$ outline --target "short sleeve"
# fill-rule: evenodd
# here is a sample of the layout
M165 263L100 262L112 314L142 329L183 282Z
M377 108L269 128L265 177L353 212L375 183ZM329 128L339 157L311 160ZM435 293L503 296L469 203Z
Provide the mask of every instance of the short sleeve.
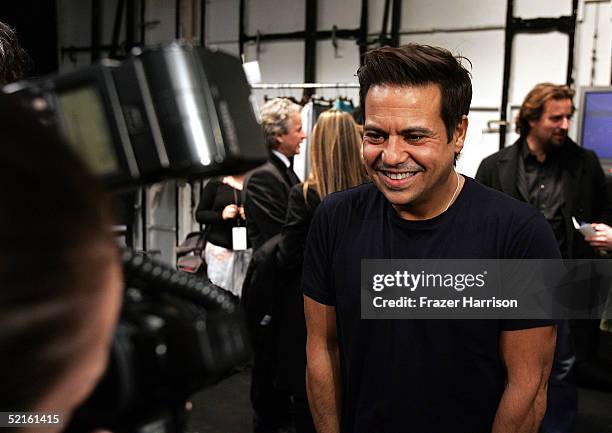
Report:
M516 230L511 232L510 240L506 251L505 258L516 259L560 259L561 256L557 241L550 225L541 213L534 210L534 214L529 218Z
M331 268L332 259L331 255L330 238L331 220L325 200L317 209L313 218L308 235L304 255L304 260L302 282L302 290L305 295L322 304L333 306L335 303L335 294L332 287Z
M557 241L549 224L541 213L536 211L533 215L515 231L511 232L510 241L507 252L506 258L515 259L560 259L561 256ZM514 319L512 320L501 320L500 326L502 331L511 331L550 326L559 324L559 320L549 319Z

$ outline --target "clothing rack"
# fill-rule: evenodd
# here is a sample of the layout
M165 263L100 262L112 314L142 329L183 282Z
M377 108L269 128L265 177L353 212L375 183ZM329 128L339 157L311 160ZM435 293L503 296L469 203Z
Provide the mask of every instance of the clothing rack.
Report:
M317 89L359 89L359 83L273 83L271 84L252 84L250 88L259 90L290 89L306 89L310 88ZM470 112L499 112L501 108L492 106L470 106ZM516 108L513 105L512 108Z
M345 89L352 88L359 89L359 83L277 83L275 84L253 84L250 86L254 89L261 89L265 90L272 89Z

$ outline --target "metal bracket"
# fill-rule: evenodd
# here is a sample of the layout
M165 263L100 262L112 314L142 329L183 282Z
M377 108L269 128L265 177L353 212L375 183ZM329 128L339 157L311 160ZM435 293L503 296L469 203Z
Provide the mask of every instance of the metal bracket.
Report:
M155 28L161 24L161 21L159 20L150 20L144 22L140 25L143 29L147 31L151 30Z
M561 16L557 18L544 18L524 19L516 17L512 17L511 25L512 31L517 32L517 31L524 32L549 32L553 30L569 34L569 33L574 31L574 26L575 24L572 16Z
M499 133L501 130L501 126L507 127L511 125L511 122L510 122L503 120L489 120L487 123L487 128L483 129L481 133Z
M334 58L342 58L342 57L338 52L339 49L338 44L337 37L336 33L338 29L337 25L333 25L332 28L331 39L332 45L334 49Z

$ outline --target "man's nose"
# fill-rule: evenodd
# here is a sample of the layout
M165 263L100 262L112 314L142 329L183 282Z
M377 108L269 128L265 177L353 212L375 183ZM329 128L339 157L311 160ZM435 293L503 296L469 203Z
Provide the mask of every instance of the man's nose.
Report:
M562 120L560 128L563 130L568 130L569 128L569 122L570 122L569 118L565 117Z
M389 138L383 152L382 157L383 163L393 166L393 165L397 165L403 162L405 158L404 151L402 144L402 137L393 135L389 137Z

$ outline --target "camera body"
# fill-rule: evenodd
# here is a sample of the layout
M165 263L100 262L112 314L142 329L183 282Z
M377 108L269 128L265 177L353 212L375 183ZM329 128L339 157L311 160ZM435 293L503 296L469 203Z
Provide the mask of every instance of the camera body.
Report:
M188 400L192 394L228 376L236 366L247 361L250 354L250 344L242 311L233 295L196 276L180 272L167 265L130 251L123 251L123 260L126 288L120 322L114 337L109 365L104 376L92 395L76 413L67 433L89 432L97 428L105 428L117 433L158 433L183 432L188 412Z

